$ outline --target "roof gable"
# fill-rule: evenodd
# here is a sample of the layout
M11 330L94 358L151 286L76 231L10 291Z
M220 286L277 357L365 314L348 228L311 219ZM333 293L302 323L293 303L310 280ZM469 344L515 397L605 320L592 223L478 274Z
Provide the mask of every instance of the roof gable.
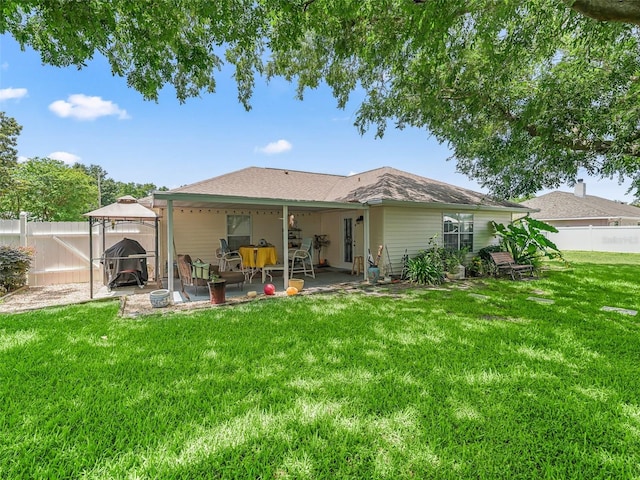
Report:
M355 202L353 201L368 202L375 200L387 200L424 203L439 203L469 205L479 205L513 207L518 205L510 202L497 200L487 195L442 182L412 174L389 167L385 167L347 177L331 191L335 201Z

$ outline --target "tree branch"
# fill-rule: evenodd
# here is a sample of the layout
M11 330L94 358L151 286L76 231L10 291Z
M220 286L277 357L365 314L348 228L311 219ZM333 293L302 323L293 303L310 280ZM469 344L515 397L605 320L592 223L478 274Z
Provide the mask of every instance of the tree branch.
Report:
M553 141L559 146L565 147L577 152L593 152L599 154L606 154L613 148L614 143L608 140L581 138L578 126L573 129L574 136L570 136L562 134L552 135ZM510 124L521 124L521 118L513 113L505 106L495 102L491 102L487 98L486 105L493 105L497 112ZM629 142L625 147L621 153L634 157L640 157L640 146L636 143ZM523 127L530 137L540 137L541 133L535 124L526 124Z
M612 21L640 25L640 0L564 0L565 4L575 11L585 16L601 21Z
M315 2L315 0L308 0L304 2L303 7L303 11L306 12L309 6Z

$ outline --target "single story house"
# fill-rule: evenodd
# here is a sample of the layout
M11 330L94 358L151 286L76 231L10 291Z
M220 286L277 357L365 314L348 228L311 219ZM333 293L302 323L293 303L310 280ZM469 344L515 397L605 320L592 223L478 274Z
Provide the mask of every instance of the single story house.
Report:
M375 257L379 244L386 247L380 264L390 263L395 272L401 272L402 255L412 255L427 247L432 236L442 245L453 248L467 247L474 252L494 241L490 222L509 223L515 217L532 211L529 207L495 199L490 196L388 167L384 167L348 176L269 168L249 167L168 191L157 191L147 199L148 205L159 213L161 226L161 260L164 265L172 265L177 254L186 254L213 263L222 238L233 248L245 244L259 244L262 239L276 247L280 264L287 249L298 244L301 239L319 237L326 240L322 249L313 251L315 264L324 259L333 267L351 269L356 256L367 256L369 249ZM284 285L288 282L288 269L283 269ZM169 275L169 289L173 290L173 275Z
M640 225L640 208L638 207L586 194L586 184L581 180L577 180L574 193L568 192L555 191L520 203L525 207L536 210L531 216L557 227L592 226L633 226Z

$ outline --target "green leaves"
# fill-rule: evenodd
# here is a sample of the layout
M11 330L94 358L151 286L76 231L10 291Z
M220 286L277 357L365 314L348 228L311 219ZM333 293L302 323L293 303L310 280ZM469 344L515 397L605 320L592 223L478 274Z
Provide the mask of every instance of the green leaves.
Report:
M22 126L18 124L15 119L6 115L5 112L0 112L0 195L8 191L12 187L11 177L11 173L17 164L17 138L21 132Z
M562 254L557 247L543 232L548 232L557 233L558 231L555 227L539 220L527 216L517 220L506 226L495 222L491 222L500 241L505 250L511 253L516 263L527 263L536 264L540 256L544 256L550 258L558 258L562 259Z
M0 245L0 296L9 291L14 290L27 284L27 273L31 265L31 261L33 256L33 251L29 248L4 245Z
M0 33L9 32L22 44L40 50L43 61L56 66L82 65L97 53L106 56L115 75L121 76L147 99L158 101L160 91L166 84L174 85L179 101L216 89L215 75L225 61L234 66L239 101L249 110L256 75L280 76L297 83L297 96L302 99L306 90L327 82L340 108L346 106L354 90L363 97L354 122L361 133L373 127L381 137L391 121L398 129L410 126L422 128L453 149L458 168L500 197L511 198L573 182L581 168L593 176L627 178L640 187L640 131L637 98L640 87L640 40L633 16L601 15L615 22L594 22L580 3L537 0L524 3L487 1L333 0L291 2L279 0L222 0L213 2L161 0L152 2L132 2L128 0L71 2L32 5L10 0L3 2ZM616 2L603 2L600 13L617 7ZM619 22L630 17L631 25Z
M13 172L13 180L15 188L0 198L0 211L8 213L16 219L21 211L28 212L32 220L47 221L78 221L83 220L82 214L87 212L87 206L92 205L97 197L97 188L93 185L90 177L80 170L69 167L60 161L47 158L33 158L17 165Z

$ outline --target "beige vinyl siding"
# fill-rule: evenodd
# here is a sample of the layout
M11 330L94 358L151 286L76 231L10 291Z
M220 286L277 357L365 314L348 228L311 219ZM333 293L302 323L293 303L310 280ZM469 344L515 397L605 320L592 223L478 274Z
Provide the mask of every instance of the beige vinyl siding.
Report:
M300 235L303 240L307 238L313 239L315 235L324 233L321 228L321 214L316 212L299 212L294 209L289 209L289 213L294 215L295 220L297 227L301 229ZM279 241L277 244L280 252L282 249L282 239L283 235L282 230L282 224L279 229ZM312 254L315 262L315 252L312 245Z
M215 251L219 246L219 238L226 238L226 214L252 215L252 243L256 244L262 237L277 248L279 262L283 261L282 209L260 210L256 209L232 210L218 209L176 208L174 212L174 231L176 254L188 254L193 258L198 258L211 263L215 262ZM406 206L371 206L369 212L369 229L371 253L375 257L379 244L384 246L380 262L383 267L390 262L394 275L401 272L401 260L406 248L410 257L429 247L429 239L435 236L437 243L442 245L443 223L443 210ZM364 250L362 229L364 224L356 225L356 219L365 212L361 210L349 210L322 212L296 211L290 208L289 213L294 215L303 238L312 238L317 234L326 234L331 244L323 249L323 255L333 267L351 269L352 264L343 261L343 218L352 218L356 243L353 256L365 254L365 264L367 254ZM459 210L451 208L445 211L454 213L461 211L474 214L474 252L494 242L490 220L506 224L511 221L511 212ZM166 265L166 211L163 211L160 228L161 250L161 265ZM317 262L316 251L312 251L315 263Z
M342 232L343 228L343 218L350 215L353 216L354 222L356 217L354 212L349 211L339 211L322 214L320 224L321 226L320 231L314 232L314 234L325 234L330 242L328 246L324 247L322 255L326 258L330 266L341 268L351 268L351 264L347 265L342 261L343 257L343 236ZM314 250L314 263L318 261L316 257L317 252Z
M174 238L176 249L175 254L189 254L193 259L199 258L208 263L215 263L215 253L220 244L219 239L227 237L227 215L250 215L252 228L251 243L256 244L263 238L276 247L279 262L283 261L283 235L282 210L274 209L270 210L246 209L207 209L175 208L174 213ZM320 214L290 210L294 215L303 237L313 237L314 233L319 233ZM161 230L163 261L166 266L166 222L162 222Z
M421 250L428 248L430 239L435 236L435 241L438 245L442 245L443 229L443 215L445 211L422 208L383 207L383 214L384 232L381 240L376 239L375 244L372 236L372 252L380 244L386 245L381 261L383 265L388 263L387 250L391 261L391 266L394 274L401 272L402 267L401 260L406 248L409 257L413 257ZM454 208L446 209L447 213L472 213L474 217L474 223L473 252L496 242L490 222L509 224L511 220L511 212L458 210Z
M282 210L253 210L249 211L239 211L234 214L242 214L251 216L251 244L256 245L263 239L275 246L279 261L282 257ZM226 238L226 229L224 233L224 238ZM225 230L226 228L226 216L225 218Z
M385 244L385 227L386 211L384 207L377 206L371 208L369 217L370 221L370 226L369 230L370 234L370 248L372 257L375 259L379 246ZM368 266L367 260L369 252L365 252L365 264Z
M212 263L215 261L215 252L219 245L219 238L225 235L226 223L225 215L217 215L207 209L183 209L179 208L174 210L174 232L175 254L189 254L194 261L197 257L205 262Z
M474 247L473 252L477 253L480 249L493 244L497 244L498 240L494 236L494 231L490 221L507 225L512 221L511 212L487 211L475 211L474 214Z
M356 226L356 219L365 213L361 210L345 210L341 211L331 212L321 214L320 229L312 233L317 234L325 234L330 242L328 246L323 248L323 255L327 260L330 266L338 268L351 269L352 263L343 261L344 257L343 232L343 222L345 218L351 218L353 227L353 236L356 243L353 252L353 256L359 255L363 255L363 223ZM316 253L314 250L314 262L317 262Z
M263 238L269 243L276 247L279 263L284 262L284 251L289 248L283 249L283 231L282 210L252 210L252 243L257 244ZM293 215L298 228L301 229L302 238L309 238L313 239L314 234L319 234L320 214L316 213L296 211L295 209L289 209L289 215Z
M417 208L385 207L378 209L382 211L384 227L381 238L374 243L372 235L372 252L380 244L386 245L381 260L383 266L389 263L387 252L391 260L391 268L394 274L400 274L402 269L401 261L406 249L409 256L413 257L421 250L427 249L430 238L437 234L436 240L441 240L442 224L442 211ZM383 272L387 274L392 272Z

